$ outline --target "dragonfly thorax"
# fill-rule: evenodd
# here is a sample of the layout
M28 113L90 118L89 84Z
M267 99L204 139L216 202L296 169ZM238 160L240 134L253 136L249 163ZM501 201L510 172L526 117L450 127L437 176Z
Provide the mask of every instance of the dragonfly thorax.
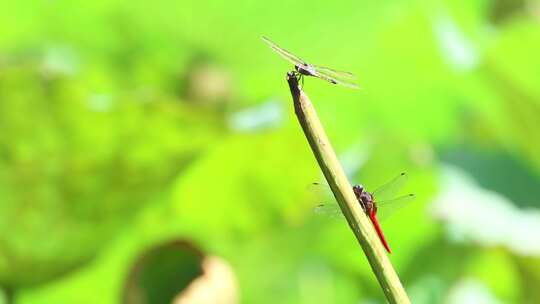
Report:
M314 67L308 64L306 64L303 66L295 65L295 68L297 72L303 75L310 76L316 76L316 72Z
M375 208L373 200L373 196L369 192L365 191L364 187L361 185L355 185L354 187L353 185L353 190L357 199L363 210L363 211L367 213Z

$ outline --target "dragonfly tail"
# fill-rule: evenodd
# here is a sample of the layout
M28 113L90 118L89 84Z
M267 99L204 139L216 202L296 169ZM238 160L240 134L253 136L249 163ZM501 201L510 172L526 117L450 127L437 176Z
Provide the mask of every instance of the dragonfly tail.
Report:
M369 212L369 216L376 231L378 235L381 242L389 254L390 252L391 254L391 250L387 242L386 241L381 228L380 226L377 218L375 212Z

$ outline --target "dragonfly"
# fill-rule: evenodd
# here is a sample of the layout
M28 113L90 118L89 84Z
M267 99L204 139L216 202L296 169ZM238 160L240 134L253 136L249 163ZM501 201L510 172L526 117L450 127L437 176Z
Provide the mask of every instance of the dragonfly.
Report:
M310 64L282 48L265 36L262 36L262 40L268 44L272 49L282 57L294 65L295 69L294 73L296 74L297 78L301 79L303 85L303 76L311 76L319 78L331 83L336 84L355 89L358 89L358 85L353 82L356 78L354 74L345 71L341 71L322 66Z
M360 206L364 212L369 218L382 244L388 253L392 253L390 247L384 236L379 220L378 212L382 210L382 215L386 218L392 213L406 205L415 198L415 194L409 194L395 197L398 192L403 186L407 179L407 173L402 173L389 182L381 186L372 192L368 192L363 185L359 184L353 186L353 191ZM336 215L341 214L341 211L336 203L320 204L315 207L315 212L330 215ZM323 185L314 182L313 185L318 187Z

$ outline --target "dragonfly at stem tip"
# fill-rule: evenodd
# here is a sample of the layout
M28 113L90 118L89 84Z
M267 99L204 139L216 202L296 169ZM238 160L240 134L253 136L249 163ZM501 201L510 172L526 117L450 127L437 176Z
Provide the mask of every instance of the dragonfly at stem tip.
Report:
M262 40L270 46L270 48L286 60L293 64L294 64L295 69L293 73L303 85L303 76L310 76L319 78L331 83L336 84L355 89L359 88L357 84L352 81L356 79L356 76L349 72L335 70L327 67L310 64L296 56L290 52L282 48L265 36L262 36Z

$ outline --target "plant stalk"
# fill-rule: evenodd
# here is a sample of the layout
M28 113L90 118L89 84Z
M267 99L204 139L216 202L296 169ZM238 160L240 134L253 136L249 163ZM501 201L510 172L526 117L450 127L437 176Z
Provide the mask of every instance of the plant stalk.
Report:
M288 72L287 78L292 96L296 115L320 167L348 223L366 256L377 279L389 303L409 304L410 301L371 223L359 205L348 180L327 137L326 133L309 98L298 85L298 77L292 72Z

